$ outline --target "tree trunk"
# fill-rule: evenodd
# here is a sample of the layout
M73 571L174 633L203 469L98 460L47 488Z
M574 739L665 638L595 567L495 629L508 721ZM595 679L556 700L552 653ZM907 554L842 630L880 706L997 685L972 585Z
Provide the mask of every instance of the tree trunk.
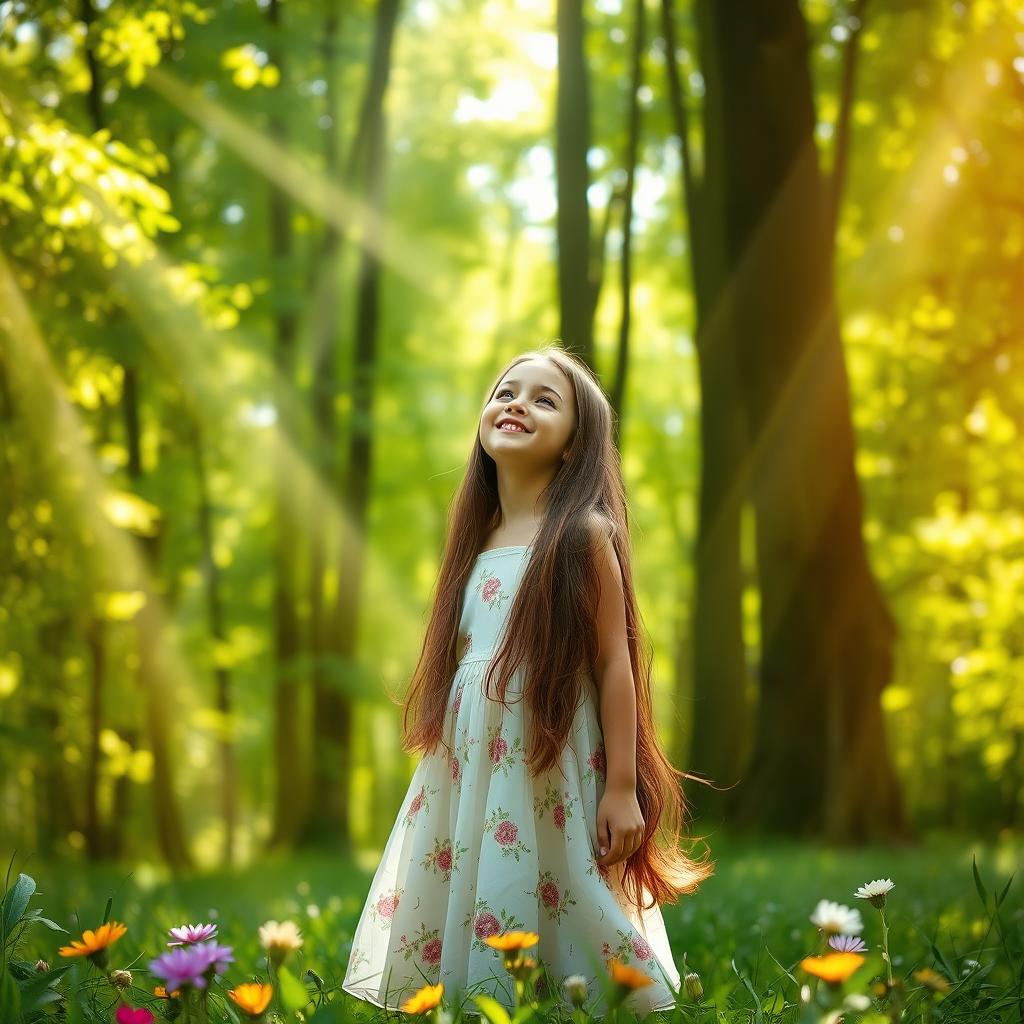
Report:
M700 467L697 533L693 555L694 580L688 643L680 640L679 649L689 651L693 673L691 742L689 754L682 748L680 728L675 754L677 763L709 778L715 786L733 783L740 775L744 746L752 726L746 707L746 671L742 626L741 524L743 493L740 478L745 444L737 375L734 320L737 295L726 276L721 181L724 156L721 145L717 56L707 44L707 3L697 2L701 69L706 85L703 134L703 172L699 180L693 167L687 101L676 59L677 43L672 0L662 0L662 20L670 107L681 154L681 191L685 204L690 276L696 307L695 339L700 389ZM700 786L687 793L693 817L718 818L723 811L719 790Z
M868 565L861 535L861 500L856 476L848 390L832 283L833 257L830 215L813 136L815 119L805 26L796 0L773 0L769 5L748 0L727 5L703 4L709 43L720 72L707 80L708 116L716 119L724 155L721 176L727 263L737 302L730 304L749 444L744 475L756 513L757 564L761 598L760 703L754 756L728 802L731 825L798 834L825 834L835 842L902 833L905 827L898 783L889 758L879 697L890 676L894 626Z
M561 321L560 333L563 347L575 353L594 370L590 260L590 232L587 190L589 183L587 158L590 142L588 82L585 55L585 28L581 0L557 0L558 76L556 143L558 270L558 287Z
M352 696L357 680L357 642L359 605L363 573L372 460L373 403L379 311L380 265L372 245L365 245L361 251L356 290L355 346L352 391L352 408L345 484L342 490L342 524L336 601L332 610L330 641L336 671L330 685L320 690L316 716L318 732L317 774L314 788L317 816L308 831L313 842L351 844L348 814L352 756ZM366 143L352 154L354 178L371 211L382 214L384 202L386 120L383 100L390 77L393 44L400 0L380 0L377 9L372 52L359 136Z
M271 184L269 198L271 280L275 282L275 304L273 312L274 352L278 391L276 401L278 441L274 449L274 522L273 561L275 585L273 606L275 649L274 738L274 774L275 796L270 847L292 846L304 816L305 796L300 722L302 696L300 663L302 637L298 611L300 587L296 540L302 533L292 494L295 483L288 445L297 434L289 409L294 377L297 322L294 294L292 204L285 190ZM269 58L280 70L281 80L269 120L269 132L275 144L288 148L287 114L280 106L289 84L285 49L281 41L281 0L269 0L268 16L273 32Z

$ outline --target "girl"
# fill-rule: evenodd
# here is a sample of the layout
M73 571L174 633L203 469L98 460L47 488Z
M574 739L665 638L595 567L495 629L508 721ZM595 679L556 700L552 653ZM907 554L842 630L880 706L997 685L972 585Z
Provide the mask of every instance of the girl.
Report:
M447 542L425 640L405 705L403 750L422 754L357 925L343 988L354 996L393 1009L423 985L444 983L446 994L484 992L511 1009L514 985L498 952L483 940L509 930L538 933L539 994L560 992L567 975L583 974L599 997L590 1009L598 1016L606 1012L598 981L611 957L646 973L654 982L633 991L625 1004L640 1012L673 1007L679 982L659 905L691 892L713 872L713 862L691 860L680 852L680 824L687 808L673 768L658 747L652 715L649 664L639 646L623 487L612 437L612 409L586 364L553 346L514 358L488 395L463 483L453 503ZM669 843L656 846L655 833L667 809ZM479 1012L469 1001L462 1012Z

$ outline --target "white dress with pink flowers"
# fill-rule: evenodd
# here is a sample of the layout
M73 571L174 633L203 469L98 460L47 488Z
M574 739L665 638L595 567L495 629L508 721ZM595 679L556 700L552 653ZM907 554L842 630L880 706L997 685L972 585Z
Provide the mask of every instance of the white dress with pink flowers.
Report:
M528 952L546 967L545 981L561 993L565 977L580 973L588 979L589 1007L599 1017L607 1011L595 979L607 976L606 961L613 956L653 977L655 983L633 991L624 1004L640 1013L673 1007L680 980L658 906L638 916L621 889L622 862L607 869L597 864L596 816L605 781L605 760L597 691L591 679L588 698L581 703L558 768L532 779L524 762L530 712L521 700L522 670L512 675L507 692L508 710L483 692L484 673L501 640L501 633L531 548L519 546L492 549L479 555L465 590L460 627L467 646L453 679L445 721L445 737L452 754L441 744L418 763L401 810L385 848L355 930L343 989L356 997L392 1009L425 984L445 983L444 1000L468 1013L480 1012L469 997L486 992L510 1009L513 1004L512 981L502 965L502 955L484 942L485 937L511 930L534 931L541 940Z

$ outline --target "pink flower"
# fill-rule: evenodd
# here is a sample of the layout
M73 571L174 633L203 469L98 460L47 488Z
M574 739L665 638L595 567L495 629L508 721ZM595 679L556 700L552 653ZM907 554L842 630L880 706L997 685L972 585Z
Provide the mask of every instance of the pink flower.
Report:
M557 908L559 904L559 890L555 883L549 881L542 884L540 891L542 901L545 906Z
M494 764L498 764L504 758L508 751L508 743L499 735L492 740L490 748L490 756L491 760Z
M477 937L483 939L498 934L501 929L500 923L496 917L490 912L484 912L479 915L476 920L474 930Z
M382 896L378 901L376 905L377 912L382 916L389 919L392 917L399 904L399 898L395 893L390 895Z
M498 826L495 833L496 839L500 845L510 845L516 843L518 832L517 826L512 822L508 820L503 820Z
M438 938L434 938L423 947L422 956L423 961L430 964L435 964L440 963L442 947L442 941Z
M453 714L457 714L460 708L463 689L464 688L460 686L455 699L453 707Z
M409 809L409 814L414 814L418 812L423 805L423 792L422 790L416 794L411 803Z
M442 871L447 872L451 871L453 859L451 846L447 845L440 850L437 856L437 865Z
M604 775L606 771L606 765L605 752L602 747L598 747L592 754L588 760L588 765L596 772L601 775Z
M643 937L637 935L632 938L631 943L635 955L642 961L646 961L650 959L652 955L652 951L649 945Z
M484 602L490 604L496 596L500 588L502 582L496 577L491 577L485 584L481 592L482 598Z
M451 777L453 782L459 782L461 775L461 766L458 758L457 757L452 760L451 767Z
M552 816L554 824L560 831L564 831L566 819L565 806L560 803L553 808Z
M118 1008L115 1017L117 1024L152 1024L155 1018L152 1012L145 1008L133 1008L123 1005Z

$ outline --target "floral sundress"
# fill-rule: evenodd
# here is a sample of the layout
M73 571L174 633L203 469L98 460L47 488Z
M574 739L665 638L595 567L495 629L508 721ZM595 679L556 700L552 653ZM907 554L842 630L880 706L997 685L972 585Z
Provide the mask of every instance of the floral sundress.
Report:
M641 1013L673 1007L680 981L658 905L638 915L621 890L622 861L608 868L598 865L597 808L605 787L606 766L597 690L592 678L557 767L531 780L525 761L530 713L522 699L523 670L512 675L506 695L508 710L483 691L484 675L502 639L502 630L532 547L494 548L479 554L464 591L460 629L463 653L451 685L444 726L451 757L442 743L418 763L355 929L343 989L377 1006L396 1009L408 995L427 984L445 983L445 1000L478 1015L471 996L485 992L511 1010L515 995L500 954L483 940L508 930L535 931L541 940L528 952L546 967L546 978L560 990L566 977L580 973L588 979L592 1012L599 1017L607 1013L596 978L608 976L607 962L612 956L647 973L655 983L633 991L624 1005Z

